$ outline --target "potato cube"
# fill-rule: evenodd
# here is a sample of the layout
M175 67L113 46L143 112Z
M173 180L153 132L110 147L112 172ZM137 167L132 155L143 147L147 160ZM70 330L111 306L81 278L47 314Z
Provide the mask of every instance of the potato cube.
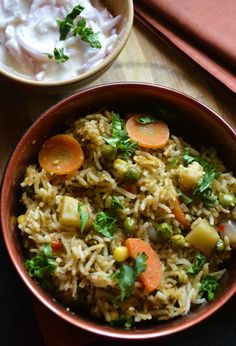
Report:
M68 226L80 227L80 214L78 210L78 205L79 201L75 198L68 196L64 196L62 199L60 206L59 218L59 222L63 225Z
M210 225L208 221L206 219L202 219L201 221L192 227L192 229L185 238L188 243L192 244L195 248L199 250L207 256L210 257L211 253L216 246L217 243L219 239L220 238L218 233L214 227Z
M202 177L204 175L204 171L202 166L197 162L193 162L186 167L182 165L179 166L178 170L178 174L180 186L183 190L193 190L196 188L199 181Z

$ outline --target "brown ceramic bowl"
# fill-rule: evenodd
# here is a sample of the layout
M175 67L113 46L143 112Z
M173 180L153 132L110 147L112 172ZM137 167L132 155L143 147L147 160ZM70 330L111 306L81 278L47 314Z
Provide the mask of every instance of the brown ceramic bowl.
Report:
M105 72L112 64L119 55L124 47L130 35L133 23L133 0L124 0L120 1L114 0L101 0L113 16L121 15L123 17L116 27L119 37L117 43L108 56L100 63L96 66L81 74L74 78L61 81L60 80L53 82L31 80L9 72L4 69L5 68L0 67L0 76L20 86L35 92L54 94L66 92L71 92L77 90L95 80Z
M175 121L172 125L174 134L181 135L189 142L197 145L202 144L211 145L216 148L225 165L236 174L236 160L231 158L236 158L236 134L231 127L214 112L203 104L184 94L158 85L137 83L115 83L94 87L80 92L63 100L44 113L31 127L22 138L15 149L8 163L2 185L1 204L1 220L3 234L8 251L18 273L26 285L37 298L54 313L73 325L80 327L88 331L107 336L131 339L137 339L157 337L177 332L192 326L206 318L220 308L236 291L236 255L230 261L228 270L222 281L221 287L214 301L200 306L194 309L186 316L177 318L164 323L153 322L148 325L138 327L134 330L125 330L109 326L102 322L95 321L91 318L73 314L68 311L59 303L46 294L29 276L25 267L22 247L16 224L16 217L19 204L19 185L22 179L26 167L36 159L40 147L46 138L60 131L66 120L76 113L82 115L92 112L104 107L117 111L147 112L152 110L160 102L168 105L175 113Z

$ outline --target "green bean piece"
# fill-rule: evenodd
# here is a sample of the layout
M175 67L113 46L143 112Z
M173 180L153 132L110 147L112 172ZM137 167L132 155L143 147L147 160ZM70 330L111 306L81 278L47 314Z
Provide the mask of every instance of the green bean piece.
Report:
M219 197L219 202L221 206L225 208L230 207L231 207L235 206L236 200L235 196L231 194L227 193L221 193Z
M168 242L171 238L173 234L172 226L170 224L166 223L161 223L163 224L159 224L156 226L157 236L157 240L162 243L164 243Z
M134 218L130 217L129 217L127 218L126 218L123 225L126 232L131 233L133 233L135 231L137 224L136 220Z

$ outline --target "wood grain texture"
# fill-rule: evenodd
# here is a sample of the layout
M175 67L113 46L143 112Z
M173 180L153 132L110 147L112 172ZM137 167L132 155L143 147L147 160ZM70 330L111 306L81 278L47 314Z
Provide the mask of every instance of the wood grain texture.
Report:
M97 80L89 85L97 85L103 83L119 81L134 81L155 83L181 91L203 102L218 113L236 129L236 120L234 115L236 107L236 100L219 87L213 84L209 78L187 62L178 54L164 42L154 36L150 33L143 29L141 25L135 23L131 36L125 48L117 60L107 72ZM1 121L0 132L0 146L1 150L0 161L0 173L2 176L4 167L12 149L13 149L20 136L26 129L38 116L57 101L65 97L67 95L58 95L50 96L31 93L15 87L2 80L0 82L0 117ZM80 331L68 326L61 321L57 323L57 319L49 312L44 313L42 308L36 302L36 312L45 342L47 346L74 345L80 345L84 344L87 334L87 342L91 341L92 337L83 331L81 335L81 344L80 341ZM53 334L53 338L49 336Z

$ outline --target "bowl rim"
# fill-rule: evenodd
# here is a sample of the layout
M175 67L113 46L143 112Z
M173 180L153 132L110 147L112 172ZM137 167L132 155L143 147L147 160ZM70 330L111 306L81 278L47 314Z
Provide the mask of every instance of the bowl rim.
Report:
M21 149L21 145L27 138L32 129L38 126L50 113L71 102L82 95L93 93L109 89L124 88L133 89L142 88L156 90L174 95L183 99L204 110L207 115L212 118L226 130L231 138L236 142L236 133L230 125L214 111L208 106L202 102L180 91L167 87L152 83L138 82L116 82L102 84L84 89L59 101L48 109L39 117L33 123L24 133L13 150L6 164L2 179L1 194L0 199L1 221L2 232L7 251L16 270L26 286L37 299L53 313L67 322L75 326L98 335L122 339L133 340L151 338L155 338L179 332L195 325L204 320L222 307L236 292L236 280L233 284L215 303L209 303L208 309L201 312L191 320L176 326L175 325L160 331L144 331L135 333L131 330L114 329L114 331L106 330L94 322L81 320L79 315L74 315L48 295L43 290L35 281L30 278L23 263L16 260L10 240L8 237L6 218L4 218L6 208L7 192L7 182L10 178L10 174L12 163L19 153Z
M0 66L0 74L5 78L14 82L25 86L29 86L42 88L59 87L64 87L69 85L73 85L78 83L82 83L91 77L104 70L108 66L110 66L115 59L120 54L127 42L131 33L132 28L134 19L134 11L133 0L126 0L128 9L127 15L124 19L124 27L121 31L122 35L121 39L119 39L117 45L115 45L111 52L104 58L102 62L85 72L73 78L66 79L61 81L38 81L24 77L19 74L12 73L6 70Z

